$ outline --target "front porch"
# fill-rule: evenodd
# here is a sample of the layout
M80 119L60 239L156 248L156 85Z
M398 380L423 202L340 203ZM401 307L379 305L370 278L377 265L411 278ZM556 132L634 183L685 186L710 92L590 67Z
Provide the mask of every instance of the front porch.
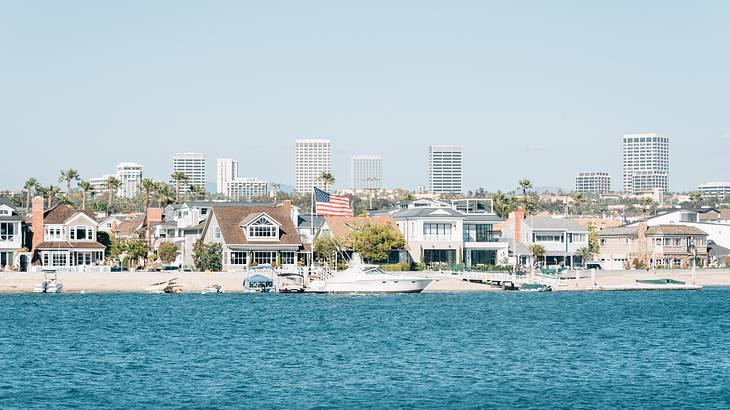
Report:
M96 249L58 249L54 250L40 250L40 261L43 268L56 268L80 266L96 266L103 265L104 261L104 251Z
M237 271L247 269L248 267L261 265L284 266L296 266L298 262L298 248L276 249L255 249L239 247L224 248L222 261L223 271Z

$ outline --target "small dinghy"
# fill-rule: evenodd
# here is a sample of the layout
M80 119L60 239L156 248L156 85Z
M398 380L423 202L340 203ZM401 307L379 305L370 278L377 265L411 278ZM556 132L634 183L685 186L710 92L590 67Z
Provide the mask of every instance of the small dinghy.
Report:
M222 286L219 284L214 284L212 285L207 287L200 293L203 294L213 294L224 293Z
M33 290L34 293L60 293L63 288L63 284L58 280L57 273L58 272L49 270L50 271L44 271L45 278L42 282L35 286Z

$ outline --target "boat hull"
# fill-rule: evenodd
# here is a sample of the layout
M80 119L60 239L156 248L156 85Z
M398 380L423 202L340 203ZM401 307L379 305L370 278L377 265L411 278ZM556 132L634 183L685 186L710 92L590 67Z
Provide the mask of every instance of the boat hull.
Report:
M341 293L356 294L360 293L364 294L381 293L419 293L423 291L433 279L425 279L419 278L417 279L403 278L401 279L376 279L349 281L335 281L315 282L311 284L307 292L316 293Z

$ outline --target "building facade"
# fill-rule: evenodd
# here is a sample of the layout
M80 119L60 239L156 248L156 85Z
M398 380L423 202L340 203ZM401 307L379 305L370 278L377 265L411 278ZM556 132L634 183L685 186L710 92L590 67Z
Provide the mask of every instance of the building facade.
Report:
M603 194L611 191L611 178L607 172L581 172L576 175L575 182L575 191L578 192L590 194Z
M269 183L266 181L262 181L256 178L237 178L228 182L227 182L225 194L228 197L234 200L244 200L248 201L257 197L264 197L269 195Z
M116 176L121 183L117 193L118 197L132 198L139 194L142 179L143 177L143 166L139 164L130 162L122 162L117 165L116 170Z
M462 155L463 147L460 145L431 145L429 148L428 163L428 189L430 193L439 194L461 194L463 189L462 171L463 163Z
M238 178L239 168L239 162L232 159L223 159L219 158L217 161L216 171L217 177L217 188L216 192L219 194L226 194L228 182L232 181Z
M670 138L666 136L659 136L654 133L649 134L628 134L623 136L623 192L636 194L649 193L656 191L667 192L669 188L670 168Z
M188 181L180 186L180 192L183 194L188 194L190 186L194 186L205 187L206 177L206 155L203 153L197 153L188 152L184 153L173 153L173 172L181 171L188 177Z
M15 268L19 270L26 270L29 260L25 258L24 263L20 263L18 254L23 246L23 228L24 218L10 202L4 198L0 198L0 271L9 270Z
M703 198L719 198L721 199L730 194L730 182L710 182L698 186L698 191L702 194Z
M379 155L356 155L352 157L351 170L351 187L354 192L358 192L376 190L382 190L382 157Z
M88 181L91 185L93 189L93 195L104 193L108 190L108 179L113 175L104 175L100 177L90 178Z
M330 140L324 139L298 139L295 143L295 191L301 193L311 193L315 186L321 189L324 189L324 184L320 181L320 177L323 172L331 172L331 149Z

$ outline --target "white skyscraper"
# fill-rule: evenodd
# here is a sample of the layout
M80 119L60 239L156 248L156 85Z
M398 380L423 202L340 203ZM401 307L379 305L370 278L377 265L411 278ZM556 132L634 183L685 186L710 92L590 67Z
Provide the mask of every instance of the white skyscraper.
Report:
M311 193L314 186L322 189L323 185L319 178L323 172L331 172L331 155L330 140L322 139L297 139L295 147L295 191L302 193Z
M117 165L116 170L116 177L121 183L117 193L118 197L133 198L139 193L141 183L143 176L143 166L139 164L130 162L122 162Z
M351 187L353 191L378 190L382 189L382 157L379 155L356 155L352 157L351 172L352 183Z
M187 175L188 180L185 184L181 185L181 193L186 194L189 190L189 186L196 186L205 187L206 177L206 157L204 153L195 153L188 152L184 153L173 153L173 172L181 171Z
M431 145L429 149L428 166L428 180L429 192L439 194L462 194L462 153L463 147L460 145Z
M642 193L648 193L657 190L664 192L668 191L670 171L670 138L652 133L650 134L628 134L623 136L623 186L624 192L637 194Z
M217 159L217 194L226 194L227 186L228 182L232 181L238 178L239 162L235 160L231 159Z
M259 180L256 178L237 178L227 182L227 185L225 195L234 200L251 200L252 198L269 196L270 195L268 182Z

